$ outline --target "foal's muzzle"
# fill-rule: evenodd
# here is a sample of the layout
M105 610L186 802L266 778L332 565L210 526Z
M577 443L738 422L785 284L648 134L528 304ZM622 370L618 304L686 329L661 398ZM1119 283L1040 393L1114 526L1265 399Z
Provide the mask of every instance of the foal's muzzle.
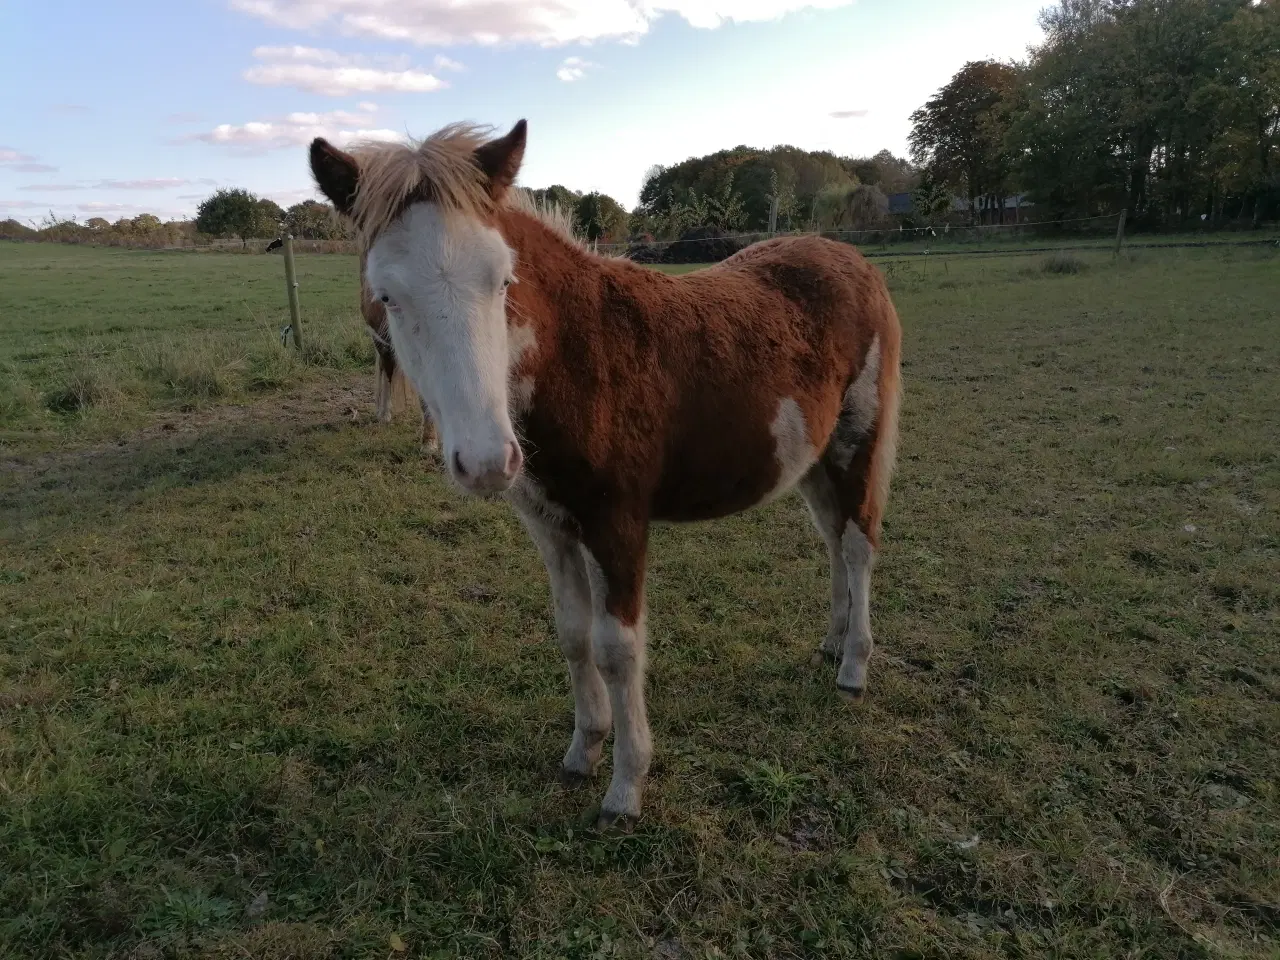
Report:
M491 455L487 456L464 453L459 449L455 449L448 458L449 469L454 480L467 491L479 495L491 495L504 492L510 488L517 478L523 464L523 454L517 441L509 440Z

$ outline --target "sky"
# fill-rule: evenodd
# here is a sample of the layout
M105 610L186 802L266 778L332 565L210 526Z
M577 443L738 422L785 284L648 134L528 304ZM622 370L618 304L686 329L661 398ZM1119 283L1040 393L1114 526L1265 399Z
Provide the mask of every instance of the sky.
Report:
M220 187L243 187L286 206L315 196L305 146L318 134L341 144L355 139L419 137L462 119L505 130L521 117L530 123L522 185L604 191L632 208L648 169L740 144L763 147L785 144L861 157L886 148L905 155L910 114L970 59L1021 59L1041 37L1037 18L1045 0L557 0L0 0L0 219L38 220L47 215L118 218L149 211L167 219L192 215L199 201Z

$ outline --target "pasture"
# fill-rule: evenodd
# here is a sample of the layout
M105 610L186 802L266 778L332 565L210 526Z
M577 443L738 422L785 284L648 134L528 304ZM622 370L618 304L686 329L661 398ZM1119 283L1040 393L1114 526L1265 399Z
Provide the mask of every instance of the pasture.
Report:
M797 496L717 524L658 529L650 555L648 705L657 749L643 818L633 836L598 838L590 828L600 785L566 791L555 777L573 722L566 670L555 644L545 570L505 505L461 498L418 451L412 412L388 427L372 423L371 348L357 313L354 258L299 256L307 352L302 360L278 341L286 313L279 258L0 244L0 956L25 958L704 957L1275 957L1280 937L1280 254L1261 246L1081 254L1055 273L1039 254L883 261L905 327L902 444L871 601L877 642L867 703L853 709L837 696L833 667L810 662L827 626L827 555Z

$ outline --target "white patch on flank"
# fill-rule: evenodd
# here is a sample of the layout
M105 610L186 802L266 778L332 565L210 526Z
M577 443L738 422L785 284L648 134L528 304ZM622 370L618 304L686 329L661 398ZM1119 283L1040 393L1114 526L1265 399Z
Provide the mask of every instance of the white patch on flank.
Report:
M767 503L793 488L817 460L818 452L814 450L809 441L806 422L798 404L793 398L787 397L779 402L778 411L770 429L775 441L775 455L780 468L778 483L761 502Z
M842 469L847 469L857 449L856 445L845 439L850 436L860 437L866 435L874 425L879 412L879 377L881 362L881 346L878 333L873 339L861 371L845 393L842 406L841 421L837 426L836 437L832 452L836 464Z

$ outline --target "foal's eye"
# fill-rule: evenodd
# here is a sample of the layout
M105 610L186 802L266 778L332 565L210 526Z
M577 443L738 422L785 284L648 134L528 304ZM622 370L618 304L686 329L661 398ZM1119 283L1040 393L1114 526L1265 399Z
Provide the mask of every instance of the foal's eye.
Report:
M507 277L502 280L502 285L504 289L508 288L512 283L513 281L511 277Z
M384 295L380 298L382 303L387 304L391 301L388 295Z

